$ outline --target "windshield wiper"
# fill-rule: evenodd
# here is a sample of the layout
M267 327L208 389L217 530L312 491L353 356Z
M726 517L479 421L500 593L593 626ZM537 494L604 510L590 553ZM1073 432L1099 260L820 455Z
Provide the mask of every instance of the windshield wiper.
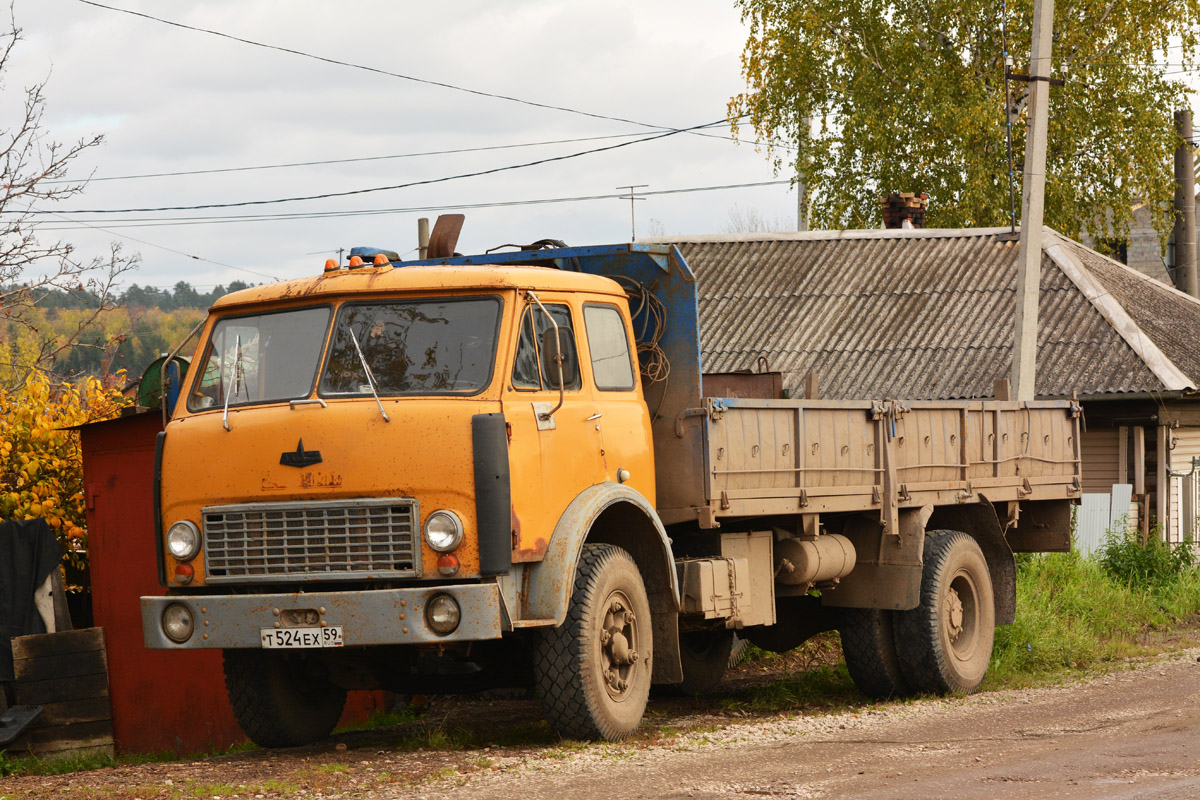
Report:
M230 364L230 371L228 379L228 384L225 388L225 397L223 419L223 426L226 431L231 431L231 427L228 420L229 405L232 394L236 392L236 387L233 382L240 376L240 363L241 359L240 338L239 334L235 340L235 355Z
M376 402L382 417L385 422L390 422L390 418L384 409L376 390L375 379L352 328L347 323L347 329L367 378L373 396Z

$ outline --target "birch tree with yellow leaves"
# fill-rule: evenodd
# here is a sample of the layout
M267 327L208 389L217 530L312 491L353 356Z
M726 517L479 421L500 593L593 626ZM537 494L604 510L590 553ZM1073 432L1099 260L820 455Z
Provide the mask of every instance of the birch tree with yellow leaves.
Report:
M798 175L810 193L810 218L815 227L876 227L880 221L879 197L891 191L929 193L927 225L939 227L999 226L1009 224L1009 168L1005 134L1006 106L1011 108L1017 203L1019 207L1029 84L1013 80L1010 102L1005 99L1005 38L1014 74L1028 73L1033 0L822 0L736 0L750 31L741 60L747 88L728 103L731 119L745 113L779 172ZM1171 229L1173 192L1172 155L1178 143L1171 114L1189 100L1184 75L1196 69L1200 22L1200 0L1060 0L1055 3L1053 77L1065 81L1050 92L1045 223L1066 234L1120 235L1128 227L1134 205L1144 202L1153 212L1160 233Z

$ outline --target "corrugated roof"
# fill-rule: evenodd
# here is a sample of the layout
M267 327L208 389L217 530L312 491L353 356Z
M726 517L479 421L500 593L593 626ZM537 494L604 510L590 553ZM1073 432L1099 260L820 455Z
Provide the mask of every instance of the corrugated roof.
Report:
M703 364L706 373L755 369L760 355L784 375L784 386L796 396L808 371L819 373L822 397L944 399L993 396L993 380L1010 375L1018 246L1005 229L949 230L926 229L828 232L658 239L676 244L697 276ZM1047 229L1045 244L1063 263L1043 252L1039 309L1037 394L1045 397L1152 392L1196 387L1200 370L1200 303Z

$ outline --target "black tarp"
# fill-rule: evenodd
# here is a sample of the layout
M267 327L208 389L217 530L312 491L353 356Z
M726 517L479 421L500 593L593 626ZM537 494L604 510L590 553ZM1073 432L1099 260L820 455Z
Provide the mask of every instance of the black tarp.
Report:
M34 592L60 563L62 551L50 527L43 519L0 522L0 681L14 680L11 641L13 637L47 632L34 603Z

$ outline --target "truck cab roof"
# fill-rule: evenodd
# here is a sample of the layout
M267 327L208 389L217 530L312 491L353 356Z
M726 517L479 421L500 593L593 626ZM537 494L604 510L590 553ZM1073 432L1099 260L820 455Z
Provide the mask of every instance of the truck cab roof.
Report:
M304 298L327 298L368 293L402 293L436 291L531 289L538 291L576 291L625 296L625 292L615 280L597 275L536 266L458 265L433 264L396 267L386 264L328 270L318 275L254 287L229 294L217 300L212 307L213 312L233 307L293 301Z

